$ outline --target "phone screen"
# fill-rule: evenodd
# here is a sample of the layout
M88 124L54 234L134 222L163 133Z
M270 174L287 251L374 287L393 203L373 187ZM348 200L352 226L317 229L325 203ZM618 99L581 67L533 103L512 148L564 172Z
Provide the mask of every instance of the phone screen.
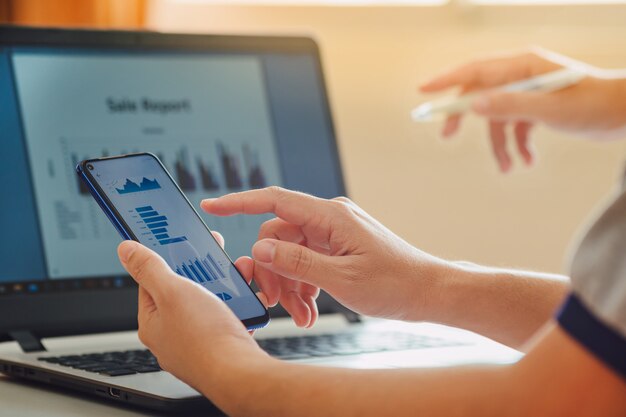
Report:
M176 273L200 284L222 299L246 325L263 324L268 320L267 311L239 273L228 256L212 236L208 228L157 158L150 154L139 154L113 158L92 160L82 165L89 181L95 182L108 201L102 201L125 223L124 228L133 238L158 253Z

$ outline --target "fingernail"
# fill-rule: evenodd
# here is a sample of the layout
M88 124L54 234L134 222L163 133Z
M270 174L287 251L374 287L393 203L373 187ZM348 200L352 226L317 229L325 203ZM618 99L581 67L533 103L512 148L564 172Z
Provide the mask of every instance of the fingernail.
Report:
M261 240L254 245L252 249L252 255L255 260L260 262L269 263L273 260L275 247L275 242L268 240Z
M121 243L118 249L118 253L121 261L124 263L126 263L133 253L137 248L137 242L128 240Z
M454 132L454 127L449 125L446 125L442 131L441 134L442 138L444 138L445 139L450 137Z
M490 101L488 97L483 96L478 98L472 103L472 109L477 112L481 113L487 111L489 107L490 103Z

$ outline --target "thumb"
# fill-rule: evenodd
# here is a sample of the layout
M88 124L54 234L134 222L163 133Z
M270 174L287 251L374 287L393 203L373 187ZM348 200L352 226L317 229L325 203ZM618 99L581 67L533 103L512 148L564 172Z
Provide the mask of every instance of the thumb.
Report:
M332 256L327 256L314 251L304 246L294 243L272 239L263 239L255 244L252 249L252 254L255 261L262 263L264 267L284 277L308 283L315 286L325 288L331 277L337 275L338 271L338 266Z
M142 287L156 300L160 299L162 294L167 294L172 284L173 273L171 269L163 259L155 252L137 242L128 240L121 243L118 248L118 255L121 262L124 267L137 283Z
M554 111L558 111L559 105L554 97L550 93L532 92L518 92L514 93L506 92L492 92L479 96L472 104L472 109L477 113L484 116L495 119L510 120L522 119L530 121L545 121L549 120Z

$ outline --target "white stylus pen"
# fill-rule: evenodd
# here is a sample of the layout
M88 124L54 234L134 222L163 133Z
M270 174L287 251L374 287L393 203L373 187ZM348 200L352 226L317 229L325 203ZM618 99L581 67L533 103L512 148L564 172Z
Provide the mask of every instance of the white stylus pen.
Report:
M583 72L566 68L498 87L494 90L509 92L528 92L532 91L549 92L558 90L576 84L587 75ZM457 97L447 97L422 104L411 111L411 116L414 121L418 122L431 121L433 116L440 115L463 113L469 109L472 103L478 96L485 91L467 94Z

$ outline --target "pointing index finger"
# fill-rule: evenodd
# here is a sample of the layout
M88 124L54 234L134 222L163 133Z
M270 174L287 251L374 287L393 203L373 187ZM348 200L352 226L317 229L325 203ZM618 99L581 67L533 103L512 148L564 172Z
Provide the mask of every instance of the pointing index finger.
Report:
M257 214L272 213L290 223L301 226L306 224L313 216L316 211L316 206L321 201L313 196L298 192L283 189L279 187L269 187L261 189L229 194L215 199L207 199L202 201L201 206L207 213L222 216L228 216L236 214Z

